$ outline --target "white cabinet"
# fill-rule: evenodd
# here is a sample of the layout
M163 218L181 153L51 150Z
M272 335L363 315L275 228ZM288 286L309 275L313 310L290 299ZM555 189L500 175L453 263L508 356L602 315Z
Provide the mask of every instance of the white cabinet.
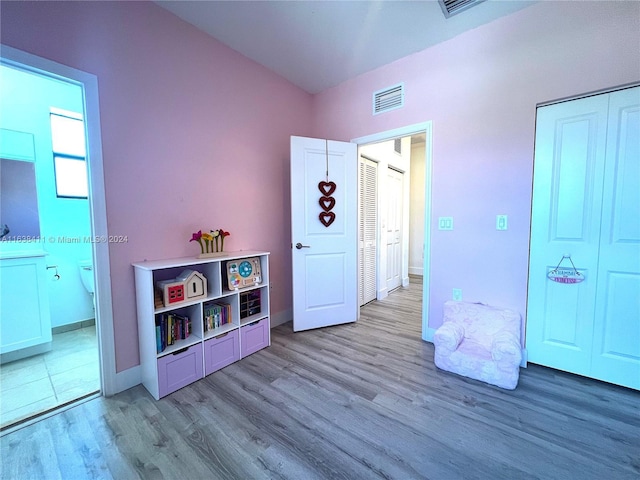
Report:
M52 337L46 277L45 252L1 252L0 257L0 351L3 361L10 361L50 350Z
M254 251L241 251L218 257L201 259L192 257L134 263L140 355L143 384L154 398L158 399L259 350L270 345L269 290L269 277L268 252ZM175 285L172 280L182 278L185 271L193 271L206 278L206 292L194 299L189 299L190 290L182 295L180 281ZM229 264L237 279L230 282L227 275ZM260 276L253 285L252 272L260 268ZM158 289L159 285L174 289L168 295ZM239 288L230 289L231 283Z

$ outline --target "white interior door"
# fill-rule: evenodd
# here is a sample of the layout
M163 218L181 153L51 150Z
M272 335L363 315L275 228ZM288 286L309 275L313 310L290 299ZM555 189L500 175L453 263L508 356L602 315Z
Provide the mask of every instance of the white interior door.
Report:
M603 203L596 302L591 376L640 390L640 87L610 94L606 160L604 178Z
M389 292L396 288L400 287L402 283L402 255L403 201L403 189L404 179L402 173L392 168L388 168L387 172L387 226L386 237L387 259L387 291Z
M639 97L639 88L590 97L540 108L537 114L530 264L526 343L529 361L638 389L640 385L640 236ZM583 280L579 283L554 282L548 276L561 261L566 273L573 274L574 265Z
M301 137L291 137L291 194L292 216L293 330L298 331L357 321L358 312L358 279L357 254L358 212L357 145L350 143ZM335 190L330 186L335 183Z
M592 339L602 195L602 178L604 167L608 98L596 96L539 108L537 112L530 263L526 343L529 361L575 373L583 373L589 370ZM566 254L585 279L582 283L569 284L553 282L547 276L560 262ZM569 258L561 266L571 267Z
M377 184L378 164L370 159L360 156L359 161L359 237L358 246L359 268L359 305L363 305L376 299L376 271L377 249Z

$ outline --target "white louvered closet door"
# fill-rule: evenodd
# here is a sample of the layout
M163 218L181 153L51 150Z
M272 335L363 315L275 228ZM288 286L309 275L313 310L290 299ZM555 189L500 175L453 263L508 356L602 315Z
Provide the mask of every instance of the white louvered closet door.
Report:
M377 234L377 163L361 156L359 160L359 306L376 299L376 278Z

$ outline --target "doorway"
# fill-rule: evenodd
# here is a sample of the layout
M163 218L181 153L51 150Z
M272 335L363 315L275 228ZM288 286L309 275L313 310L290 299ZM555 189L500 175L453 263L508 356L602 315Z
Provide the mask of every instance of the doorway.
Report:
M363 249L358 253L358 155L355 147L413 136L424 139L421 156L422 186L415 189L422 192L421 215L423 236L418 248L421 261L417 271L424 273L422 281L422 340L431 341L428 323L430 255L431 181L431 149L432 127L430 121L345 142L305 137L291 136L292 257L294 296L293 318L295 331L357 321L359 316L358 265ZM319 259L322 254L310 262L306 262L306 252L312 251L311 236L315 241L325 236L334 238L327 243L350 252L347 256L343 253L334 256L332 268L339 273L332 278L342 278L341 282L322 282L327 273L308 274L308 267L319 269L325 268ZM336 216L332 209L336 205L350 209L340 213L341 223L337 225L337 230L325 231L322 227L331 228ZM316 315L329 307L345 307L344 316ZM310 303L305 294L309 287L322 293ZM341 198L327 198L339 190L333 176L339 174ZM325 287L331 285L332 298L326 296ZM312 221L313 229L309 229L307 220L316 217L319 221ZM319 189L322 196L318 201L315 192ZM318 215L317 210L318 202L323 212ZM313 170L313 175L307 174L307 170ZM326 178L316 184L318 178ZM302 286L296 291L295 285Z
M359 284L360 306L376 299L382 299L395 289L408 286L410 281L421 280L423 272L425 180L424 176L425 134L404 137L375 144L362 145L359 150Z
M93 383L85 389L77 388L79 378L68 378L66 393L53 394L55 402L33 402L33 411L23 408L13 418L3 415L2 426L3 434L74 404L78 399L93 398L98 391L108 395L115 393L115 368L112 313L109 274L108 244L91 242L88 238L106 238L106 212L104 195L97 86L97 80L95 76L11 48L2 46L1 66L25 75L77 92L72 109L64 109L68 113L74 111L84 119L82 128L87 145L85 156L88 182L84 205L67 201L67 207L84 209L86 222L91 223L86 234L55 231L55 219L51 214L55 200L42 211L49 211L47 221L38 220L42 227L37 241L45 259L37 274L44 278L45 287L63 279L70 281L69 288L75 283L72 294L84 300L83 311L69 321L57 321L58 325L48 326L51 343L43 342L43 355L51 348L73 354L83 350L82 357L71 361L63 356L51 361L47 376L59 374L73 361L87 364L87 356L95 358L95 372ZM72 262L59 251L52 255L46 249L56 243L82 247L85 242L89 242L82 259L94 267L95 312L94 304L80 277L83 262L76 259ZM0 244L0 256L3 261L16 256L15 249L25 249L16 241L7 241ZM43 163L45 168L38 171L38 180L48 177L46 169L56 174L49 133L48 139L50 160ZM8 363L2 366L3 403L6 407L7 385L18 380L7 380L11 370ZM33 138L29 128L10 129L11 125L2 125L3 131L25 133ZM7 352L7 362L25 355L36 352ZM67 167L78 164L71 164L68 157L58 163L58 174ZM65 198L64 184L59 183L56 199ZM45 302L55 304L60 293L56 291L52 293L55 302ZM44 114L49 122L52 113L49 108ZM41 190L37 193L43 203L45 193ZM36 369L27 367L26 373L34 374ZM57 334L67 338L57 343ZM67 319L70 312L66 311L61 316ZM28 117L27 110L23 109L21 115ZM24 403L24 389L19 403ZM48 384L53 384L52 378L47 377ZM87 376L85 370L79 377ZM92 348L85 349L88 344L92 344ZM37 355L31 355L33 363ZM69 301L67 307L75 302ZM15 145L10 142L4 145Z
M359 146L360 171L359 186L361 193L359 197L359 304L368 303L364 300L382 299L387 296L387 224L381 222L379 212L384 211L387 216L387 206L381 207L378 195L380 188L372 188L372 184L381 184L380 178L387 176L387 164L383 175L380 160L366 146L379 145L386 142L392 150L397 149L398 139L406 151L410 151L410 163L405 167L395 167L392 175L404 172L402 200L406 207L402 207L403 213L399 228L406 232L400 240L405 246L401 254L403 267L401 284L407 286L412 275L416 283L422 283L422 340L430 341L428 327L429 283L430 255L431 181L432 162L431 149L432 126L430 121L351 140ZM370 233L375 224L375 232ZM383 243L386 248L379 248ZM366 260L366 266L361 267ZM371 208L372 202L375 208Z

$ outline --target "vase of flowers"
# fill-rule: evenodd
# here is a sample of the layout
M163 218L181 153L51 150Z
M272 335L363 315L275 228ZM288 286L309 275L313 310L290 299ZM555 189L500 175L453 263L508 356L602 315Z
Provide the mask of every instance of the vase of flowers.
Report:
M200 246L201 251L197 258L208 258L228 255L224 251L224 241L225 237L229 236L230 232L220 229L212 230L208 233L204 233L200 230L192 234L190 241L197 241Z

